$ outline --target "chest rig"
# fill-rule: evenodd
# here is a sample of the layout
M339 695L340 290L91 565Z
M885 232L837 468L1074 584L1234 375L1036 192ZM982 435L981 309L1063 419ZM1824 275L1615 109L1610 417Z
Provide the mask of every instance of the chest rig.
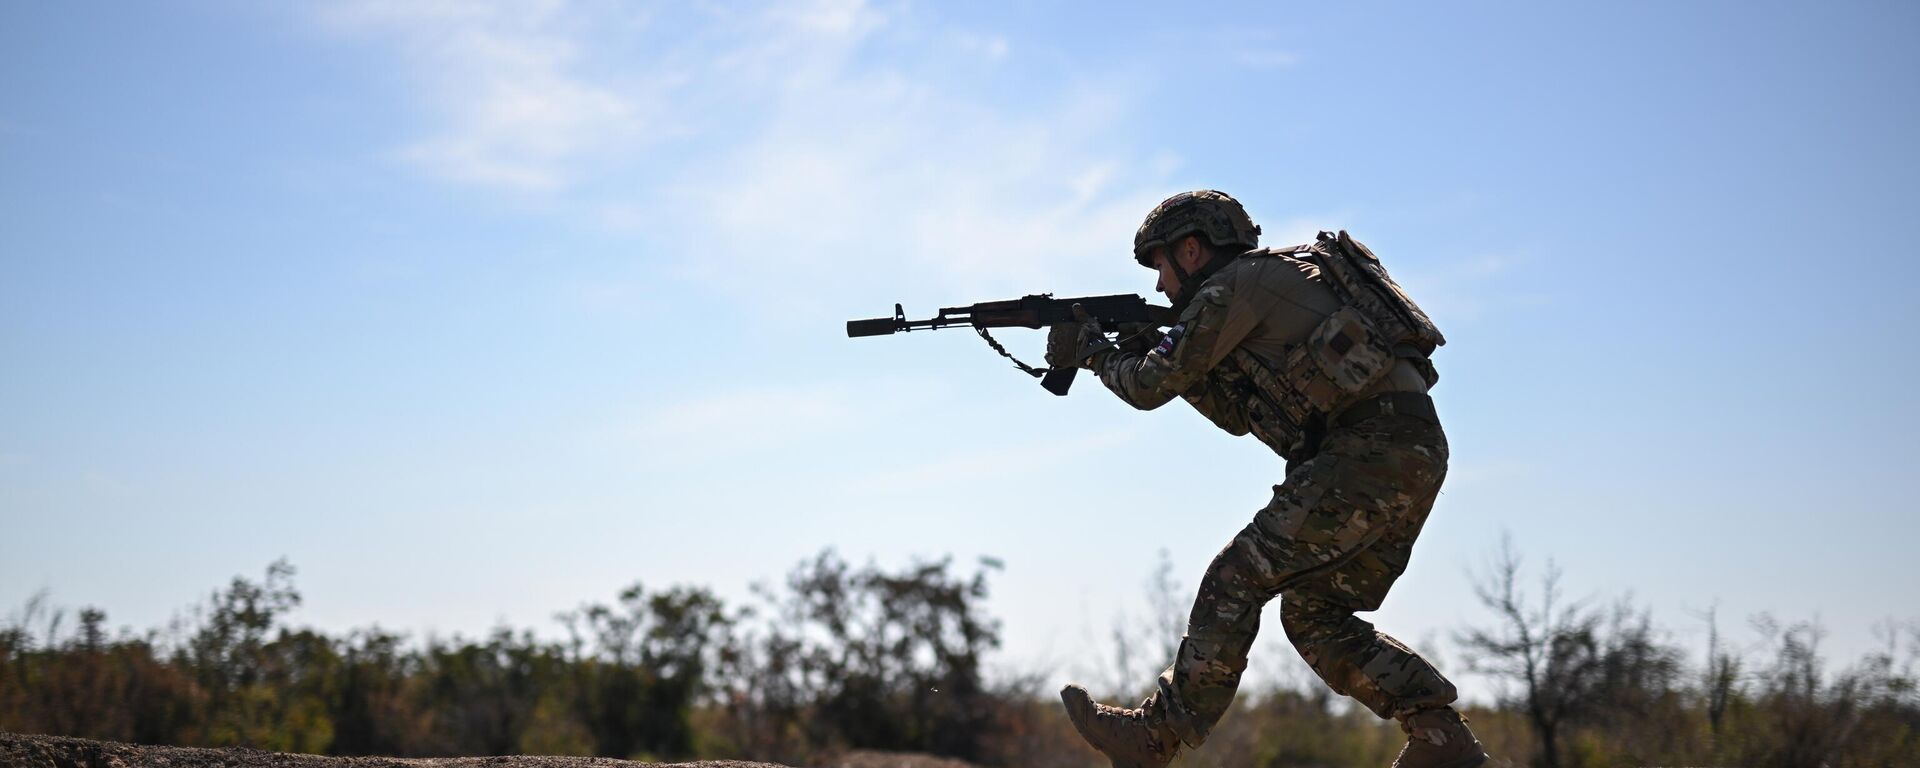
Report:
M1439 377L1427 357L1445 341L1438 328L1388 275L1378 257L1344 231L1336 233L1321 232L1314 243L1265 251L1267 255L1283 255L1315 264L1342 307L1324 318L1302 342L1287 347L1277 367L1263 361L1239 345L1215 369L1215 385L1244 403L1247 430L1289 461L1302 460L1314 453L1329 418L1357 402L1362 394L1389 373L1398 359L1412 360L1431 387Z

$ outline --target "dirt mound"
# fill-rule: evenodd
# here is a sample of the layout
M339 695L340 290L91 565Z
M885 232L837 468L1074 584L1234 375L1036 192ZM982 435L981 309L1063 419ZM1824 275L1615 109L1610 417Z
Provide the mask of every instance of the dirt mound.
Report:
M665 764L636 762L609 758L529 756L438 758L336 757L268 752L242 748L210 749L139 745L65 737L0 733L0 768L481 768L726 768L789 768L778 764L725 760ZM856 751L822 762L818 768L979 768L966 762L920 754Z
M775 764L735 761L708 761L668 764L642 763L606 758L531 756L403 759L382 757L330 757L269 752L240 748L210 749L135 745L64 737L0 733L0 766L7 768L254 768L490 768L724 768L786 768ZM879 763L862 763L859 768L878 768ZM927 768L944 768L931 762Z
M958 760L922 754L864 751L852 751L839 758L823 761L820 768L980 768L973 764Z

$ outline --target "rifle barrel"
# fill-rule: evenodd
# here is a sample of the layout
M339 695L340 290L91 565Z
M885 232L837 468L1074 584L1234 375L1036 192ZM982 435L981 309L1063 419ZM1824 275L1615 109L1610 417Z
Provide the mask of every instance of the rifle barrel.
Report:
M1093 317L1111 322L1148 322L1163 326L1172 324L1174 313L1168 308L1149 304L1139 295L1114 295L1056 299L1049 294L1038 294L1011 300L984 302L966 306L942 308L934 318L908 321L898 303L893 318L879 318L847 321L848 337L888 335L919 329L936 329L959 325L970 325L979 328L1023 327L1040 328L1072 319L1071 307L1078 302Z
M847 322L847 333L849 337L861 337L883 335L891 335L897 331L896 322L893 318L875 318L877 319L851 320Z

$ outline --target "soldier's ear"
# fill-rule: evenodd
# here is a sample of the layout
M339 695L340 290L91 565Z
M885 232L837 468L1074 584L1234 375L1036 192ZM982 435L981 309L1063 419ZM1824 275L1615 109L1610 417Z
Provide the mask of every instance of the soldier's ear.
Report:
M1206 259L1207 252L1200 241L1197 235L1189 235L1182 239L1178 246L1178 257L1183 268L1190 272L1201 267Z

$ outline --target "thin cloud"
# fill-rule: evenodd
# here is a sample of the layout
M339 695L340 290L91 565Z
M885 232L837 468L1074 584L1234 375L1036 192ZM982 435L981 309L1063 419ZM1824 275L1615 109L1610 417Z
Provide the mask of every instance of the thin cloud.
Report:
M429 135L397 150L397 155L434 175L453 181L507 189L552 191L579 182L592 155L648 139L646 115L659 95L633 83L615 84L581 74L581 42L569 25L568 4L558 1L488 4L364 0L328 7L322 18L337 29L392 37L404 53L427 102L437 107L439 127Z
M643 444L660 453L693 452L708 456L741 446L740 435L754 435L754 443L762 448L781 443L783 439L816 434L829 429L857 412L849 392L832 390L799 391L753 390L705 396L668 404L638 419L633 434Z
M1444 329L1448 321L1473 323L1504 310L1520 307L1536 307L1549 303L1551 297L1537 292L1518 292L1506 287L1516 275L1524 273L1532 260L1527 254L1516 252L1486 252L1470 258L1443 265L1430 261L1421 269L1405 268L1395 270L1394 277ZM1392 258L1383 254L1383 261Z
M1126 244L1140 217L1166 194L1153 171L1130 171L1123 157L1136 152L1105 137L1134 114L1135 105L1116 95L1121 90L1090 86L1065 94L1034 114L1004 114L940 87L885 73L789 83L765 132L737 148L713 171L656 194L657 203L627 208L653 219L628 222L632 228L659 231L690 224L738 259L692 265L689 275L725 290L762 298L824 268L882 283L938 281L962 292L1054 289L1126 267Z
M1147 113L1138 78L1124 73L1079 73L1019 110L1005 108L993 73L1016 44L992 32L947 30L909 8L831 0L743 12L721 6L674 10L673 20L642 17L619 6L578 7L558 0L530 5L408 4L363 0L329 14L334 26L396 40L434 112L435 130L399 149L399 156L441 179L489 188L564 193L590 226L679 248L691 242L730 258L659 256L668 273L761 302L824 268L892 283L938 280L962 292L1066 289L1093 274L1126 274L1126 242L1143 213L1168 193L1163 180L1180 166L1178 156L1132 144L1122 129ZM957 41L952 45L919 45L926 39ZM647 37L663 25L674 32Z
M763 387L696 395L653 406L625 421L619 440L631 448L635 456L649 462L707 463L752 452L776 451L816 443L833 435L868 432L872 424L882 422L900 411L904 401L875 400L870 391L836 382L783 388Z
M998 35L982 35L971 33L956 33L952 38L955 45L961 50L991 61L999 61L1007 58L1012 46L1006 38Z
M954 454L894 471L876 471L864 473L855 480L858 493L875 495L894 494L911 496L933 492L948 491L971 483L988 481L1003 485L1013 485L1020 477L1057 470L1062 462L1133 445L1137 433L1129 428L1061 438L1055 437Z
M1274 70L1288 68L1298 63L1301 57L1298 53L1285 50L1252 48L1233 51L1230 59L1242 68L1261 70Z

